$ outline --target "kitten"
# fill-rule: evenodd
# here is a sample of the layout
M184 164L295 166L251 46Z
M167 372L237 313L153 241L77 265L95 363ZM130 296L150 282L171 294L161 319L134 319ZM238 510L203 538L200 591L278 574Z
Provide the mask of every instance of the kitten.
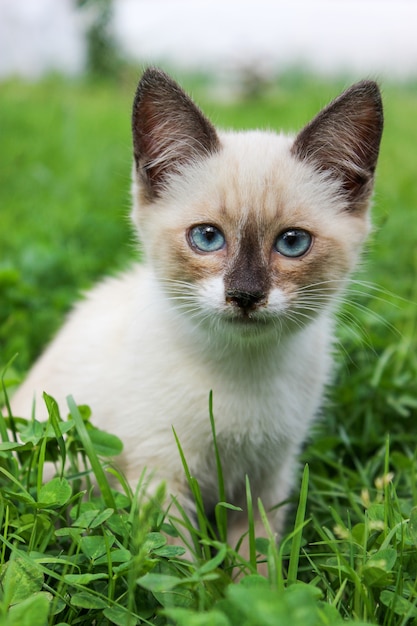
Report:
M118 434L125 446L119 463L134 485L144 467L154 471L154 484L165 478L169 494L174 494L192 516L193 508L171 426L177 433L192 474L198 479L208 514L218 501L217 478L208 411L209 390L213 390L215 421L228 501L245 509L245 475L249 476L254 503L259 496L268 510L288 498L293 481L297 454L322 403L324 391L332 372L333 313L370 228L368 211L383 124L382 103L377 85L369 80L354 85L318 114L295 138L271 132L218 132L180 87L159 69L147 69L140 81L133 104L133 219L143 247L144 260L122 276L103 280L76 308L12 400L14 414L30 416L35 391L38 417L46 413L40 400L43 389L54 396L65 413L67 394L92 407L94 421L102 428ZM247 528L246 513L230 513L229 540L233 545ZM283 508L274 508L269 517L278 534L282 526ZM255 532L263 534L258 514Z

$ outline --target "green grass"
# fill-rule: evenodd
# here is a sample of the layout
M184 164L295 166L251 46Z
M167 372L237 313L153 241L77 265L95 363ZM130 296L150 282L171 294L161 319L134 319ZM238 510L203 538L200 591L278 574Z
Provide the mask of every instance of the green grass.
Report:
M56 624L174 624L192 626L335 625L344 621L395 626L417 625L417 383L416 295L417 287L417 192L415 166L417 88L413 85L383 85L386 121L375 195L374 230L363 270L354 284L340 318L337 375L324 412L303 452L301 466L308 463L295 491L285 538L277 547L266 523L265 539L255 538L250 526L251 558L247 564L224 541L224 526L228 503L217 507L218 536L202 513L197 530L186 517L176 521L164 516L162 490L152 503L133 493L110 463L120 446L116 437L99 432L90 422L88 409L69 404L69 417L59 415L53 401L48 399L49 425L9 417L7 410L0 422L0 622L10 626ZM130 164L130 108L136 80L127 75L122 82L89 84L52 79L29 85L14 81L1 84L0 117L0 362L4 367L17 351L19 355L3 376L9 393L59 325L77 293L105 273L119 269L136 256L128 223ZM349 82L329 81L288 74L258 97L231 102L213 100L207 80L185 79L203 108L220 126L298 129ZM184 535L196 557L193 564L183 560L181 546L166 544L166 535ZM42 466L49 458L55 460L59 478L42 485ZM256 555L268 562L268 580L256 575ZM199 485L189 476L191 491L199 501ZM234 579L238 569L243 573L240 583ZM219 494L223 479L219 460Z

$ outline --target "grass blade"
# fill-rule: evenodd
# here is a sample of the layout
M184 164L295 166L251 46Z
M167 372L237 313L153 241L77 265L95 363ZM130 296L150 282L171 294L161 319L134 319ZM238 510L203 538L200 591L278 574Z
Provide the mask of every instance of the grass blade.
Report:
M96 453L84 422L77 406L72 396L68 396L67 401L70 412L75 424L78 433L86 454L90 462L99 487L107 506L116 510L116 505L110 486L102 468L102 465Z
M296 516L294 532L292 540L288 572L288 584L296 583L297 577L302 537L305 519L306 506L308 493L309 471L307 463L304 468L302 480L298 507Z
M216 466L218 485L218 494L219 502L226 502L226 493L223 472L220 454L217 442L215 423L213 411L213 392L210 390L209 399L209 416L211 427ZM221 541L227 542L227 510L223 507L216 507L215 511L216 523L217 528Z
M246 475L246 491L247 510L248 526L249 556L250 564L254 567L255 571L257 566L256 558L255 527L254 520L253 503L249 479Z

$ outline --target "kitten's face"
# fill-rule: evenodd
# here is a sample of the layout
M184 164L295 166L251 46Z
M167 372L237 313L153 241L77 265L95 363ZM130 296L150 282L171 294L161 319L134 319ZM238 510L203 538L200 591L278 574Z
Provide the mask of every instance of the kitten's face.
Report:
M333 293L340 289L356 261L361 244L369 230L366 214L352 216L346 209L346 203L337 193L339 185L333 181L323 182L328 177L291 155L292 139L262 132L221 135L222 149L199 164L186 169L149 208L139 208L136 213L148 257L171 301L197 324L210 324L220 331L223 326L231 333L259 336L260 331L281 330L302 326L328 304Z
M356 263L362 243L369 229L368 209L382 128L382 107L378 87L372 82L358 83L328 106L293 139L280 135L259 132L219 134L176 83L158 70L146 70L138 88L132 118L135 163L134 170L134 217L147 258L172 304L199 326L209 324L213 329L243 336L259 336L260 332L278 328L280 332L302 326L330 303Z

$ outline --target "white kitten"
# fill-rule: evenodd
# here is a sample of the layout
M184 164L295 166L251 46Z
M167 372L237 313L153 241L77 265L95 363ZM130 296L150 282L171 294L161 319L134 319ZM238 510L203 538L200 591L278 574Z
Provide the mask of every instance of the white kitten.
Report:
M296 456L322 403L324 389L330 375L334 309L369 229L368 209L383 123L380 93L375 83L367 81L356 84L328 106L294 138L265 132L218 133L176 83L158 69L147 69L139 84L133 107L133 138L134 150L133 217L144 251L144 261L122 276L102 281L76 308L12 400L14 414L29 416L35 391L38 417L45 413L40 400L42 390L54 395L65 413L67 394L92 407L94 423L120 436L125 446L120 462L130 481L137 481L144 466L155 472L155 480L166 479L169 490L193 513L182 466L172 430L174 425L193 475L198 479L208 514L218 501L216 470L208 412L209 391L213 389L215 420L228 501L245 509L245 474L250 478L254 502L259 496L268 510L288 497L296 464ZM246 513L232 513L229 522L231 544L246 530ZM270 516L278 533L282 522L282 508Z

